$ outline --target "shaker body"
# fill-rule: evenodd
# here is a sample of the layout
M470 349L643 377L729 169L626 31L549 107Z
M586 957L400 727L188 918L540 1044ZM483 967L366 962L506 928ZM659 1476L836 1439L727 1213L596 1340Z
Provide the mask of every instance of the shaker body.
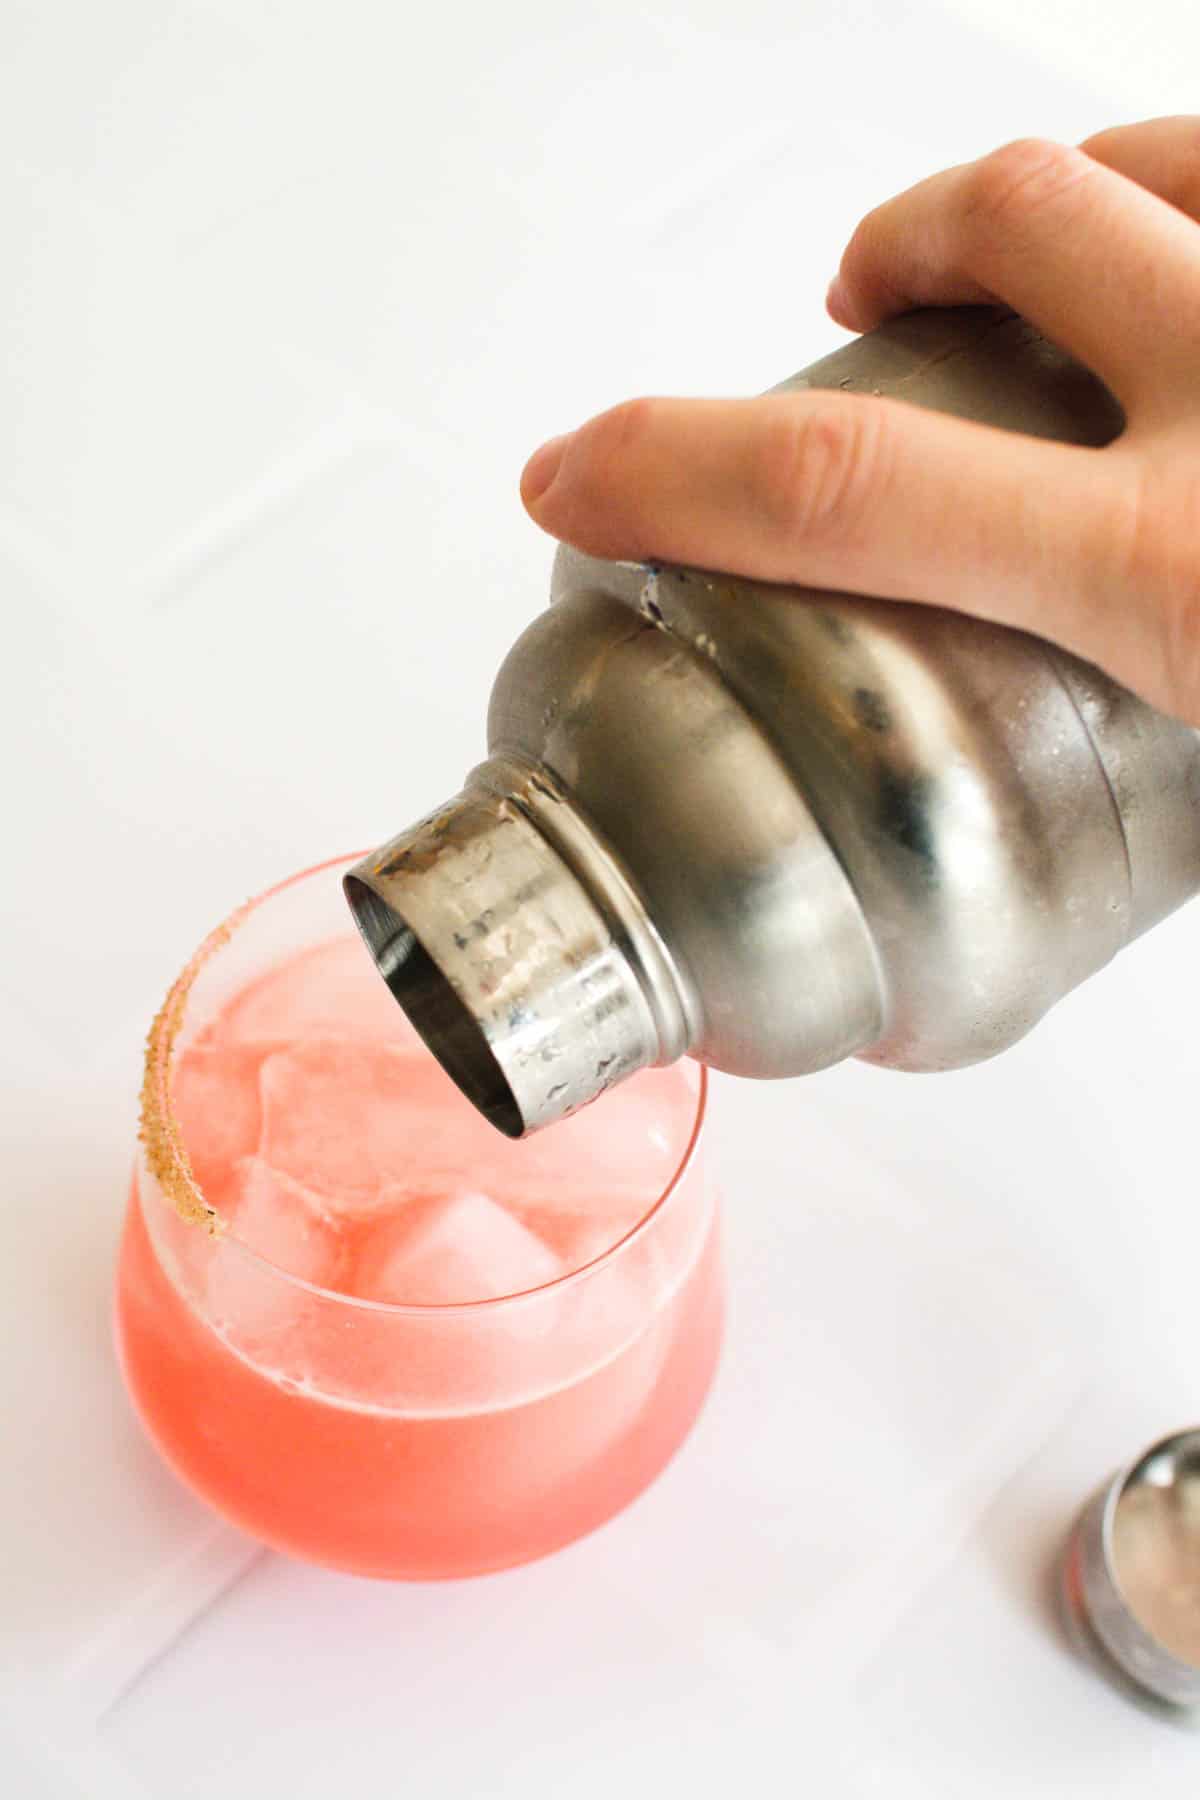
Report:
M551 607L528 627L500 669L488 714L489 756L459 797L358 865L347 891L386 980L450 1072L502 1129L515 1135L558 1118L640 1067L689 1052L719 1068L756 1077L794 1076L853 1055L898 1068L935 1071L1000 1052L1128 941L1200 888L1200 734L1155 712L1089 666L1027 635L950 612L891 600L754 582L702 570L600 561L563 546L555 559ZM846 346L782 387L869 390L1045 437L1099 447L1122 429L1120 409L1101 383L1003 308L914 312Z

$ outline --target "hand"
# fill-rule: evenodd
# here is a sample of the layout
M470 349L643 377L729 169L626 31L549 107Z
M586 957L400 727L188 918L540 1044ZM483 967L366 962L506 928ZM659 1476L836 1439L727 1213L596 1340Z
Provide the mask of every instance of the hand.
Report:
M1103 378L1126 411L1126 429L1105 449L1061 445L938 414L893 399L824 392L728 399L640 398L619 405L540 449L523 471L522 498L537 524L598 557L685 563L779 581L935 603L1029 630L1087 658L1158 706L1200 726L1200 117L1175 117L1107 130L1074 148L1031 138L932 177L868 214L852 236L827 302L832 318L851 331L866 331L912 306L1003 302Z

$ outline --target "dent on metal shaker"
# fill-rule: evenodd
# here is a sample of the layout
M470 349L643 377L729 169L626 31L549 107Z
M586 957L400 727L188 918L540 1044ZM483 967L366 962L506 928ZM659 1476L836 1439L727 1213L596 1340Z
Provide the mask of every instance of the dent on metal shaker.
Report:
M840 593L763 584L701 570L599 561L562 547L554 565L552 606L525 631L499 671L488 715L489 755L458 795L357 865L345 882L349 902L387 984L453 1078L500 1130L515 1136L551 1123L644 1066L691 1055L751 1078L793 1076L854 1056L904 1070L938 1070L989 1057L1022 1036L1059 998L1200 887L1200 733L1157 713L1090 666L1031 637L939 610ZM914 311L830 354L776 390L835 388L882 394L1039 436L1100 447L1123 428L1121 408L1097 379L1004 308Z

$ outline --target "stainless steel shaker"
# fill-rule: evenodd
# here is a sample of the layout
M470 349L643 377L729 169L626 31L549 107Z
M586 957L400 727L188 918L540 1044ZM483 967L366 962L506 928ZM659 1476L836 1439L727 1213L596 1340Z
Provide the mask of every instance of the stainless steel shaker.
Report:
M495 1125L512 1137L552 1123L644 1066L691 1054L716 1067L755 1078L799 1075L853 1056L904 1070L940 1070L992 1056L1028 1031L1055 1001L1200 887L1200 733L1157 713L1090 666L1031 637L941 610L832 592L763 584L702 570L598 561L563 546L554 565L552 603L515 644L495 681L488 721L489 756L455 797L360 863L346 880L348 899L385 980L448 1072ZM1035 435L1099 447L1122 430L1121 408L1099 381L1004 308L915 311L855 341L781 385L878 393Z

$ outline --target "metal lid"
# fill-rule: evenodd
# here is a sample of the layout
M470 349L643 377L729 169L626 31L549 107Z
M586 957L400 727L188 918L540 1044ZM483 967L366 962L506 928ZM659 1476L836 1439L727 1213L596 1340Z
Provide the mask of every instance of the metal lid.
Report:
M1080 1643L1140 1692L1174 1709L1200 1708L1200 1428L1181 1431L1158 1441L1102 1488L1084 1508L1068 1541L1063 1568L1064 1597Z

